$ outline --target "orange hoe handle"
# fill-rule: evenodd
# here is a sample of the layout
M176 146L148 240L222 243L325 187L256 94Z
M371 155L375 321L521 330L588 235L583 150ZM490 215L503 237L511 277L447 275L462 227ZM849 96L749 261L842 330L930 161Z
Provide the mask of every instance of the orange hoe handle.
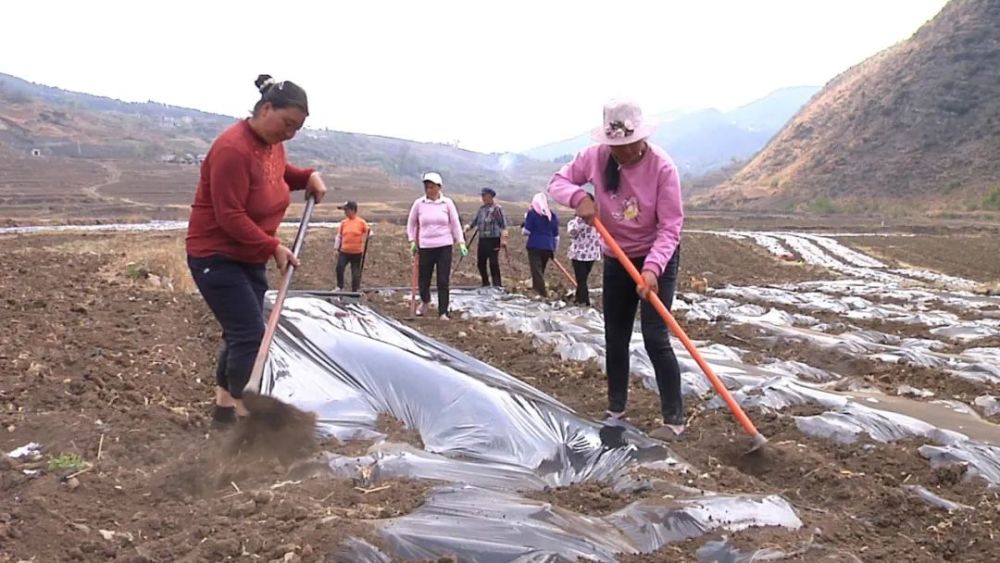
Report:
M577 287L577 283L573 277L553 255L552 260L570 283L571 283L574 288Z
M732 413L743 428L754 440L754 449L766 442L766 438L762 436L740 406L733 398L721 381L713 371L672 315L666 308L657 294L650 292L647 298L666 323L670 330L681 342L709 380L716 391L722 398ZM599 219L594 217L594 225L605 242L639 287L645 285L639 272Z

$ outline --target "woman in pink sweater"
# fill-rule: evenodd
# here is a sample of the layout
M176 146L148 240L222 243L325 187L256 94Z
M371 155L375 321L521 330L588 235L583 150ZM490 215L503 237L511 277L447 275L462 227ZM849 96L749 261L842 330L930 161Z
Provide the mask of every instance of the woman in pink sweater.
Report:
M425 196L419 198L413 203L408 218L407 231L412 253L419 253L419 268L418 275L421 304L417 311L417 315L425 315L430 302L430 283L434 270L437 269L438 313L442 320L448 320L449 288L452 258L452 247L457 241L461 256L466 256L468 252L461 223L455 205L451 199L442 195L442 178L438 173L430 172L423 176Z
M603 126L593 132L593 137L599 144L586 148L551 178L548 192L557 202L574 208L578 216L590 224L597 215L642 275L645 284L641 291L607 247L602 248L606 258L603 277L603 311L606 335L606 369L608 376L608 417L615 419L625 417L629 371L629 346L639 297L650 291L656 292L667 307L671 307L677 279L680 235L683 219L678 169L666 152L646 141L655 128L643 120L641 109L632 101L610 101L604 108ZM664 422L675 434L683 433L685 421L678 364L669 340L669 332L664 322L646 300L641 305L641 329L645 347L655 371ZM596 200L582 188L588 183L594 184Z

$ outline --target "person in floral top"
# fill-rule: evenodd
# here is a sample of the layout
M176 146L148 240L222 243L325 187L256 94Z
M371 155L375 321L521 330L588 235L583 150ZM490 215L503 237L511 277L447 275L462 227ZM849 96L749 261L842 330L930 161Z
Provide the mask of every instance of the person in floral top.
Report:
M568 222L567 231L571 240L568 253L572 263L577 285L575 303L584 306L590 306L588 283L588 278L594 264L602 254L599 235L594 227L588 224L579 217L575 217Z

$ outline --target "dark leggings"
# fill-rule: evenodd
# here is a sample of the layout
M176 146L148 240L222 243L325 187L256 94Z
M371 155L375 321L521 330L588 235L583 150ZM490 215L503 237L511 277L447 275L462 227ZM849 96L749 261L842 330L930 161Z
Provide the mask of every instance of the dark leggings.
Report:
M588 278L593 267L595 261L584 261L572 260L572 264L577 285L575 299L575 304L585 305L590 306Z
M608 379L609 410L618 412L625 411L628 395L628 384L630 369L629 346L634 326L636 309L640 299L636 291L636 285L625 269L615 258L611 257L605 261L603 279L603 302L606 337L606 368ZM648 301L642 300L640 315L640 325L646 351L654 368L664 419L683 414L679 366L670 343L668 330L664 321ZM667 309L671 308L676 284L680 252L679 247L658 279L658 294ZM641 271L645 258L632 258L633 264Z
M218 255L201 258L188 256L188 264L198 289L223 329L224 345L219 354L216 370L216 384L227 391L235 398L241 398L251 373L265 329L263 313L263 300L267 287L265 264L252 264L240 262Z
M501 238L493 238L479 237L477 256L477 264L479 272L481 276L482 286L486 287L490 285L490 278L488 277L487 264L489 265L489 272L492 276L492 285L498 287L502 286L499 261L499 255L501 248Z
M529 264L532 280L532 287L537 294L542 297L547 297L547 290L545 282L544 274L548 261L554 258L554 254L552 250L532 249L527 249L529 260Z
M437 273L438 305L438 314L443 315L447 314L449 303L449 289L452 258L452 245L441 247L419 249L419 287L420 297L423 303L430 303L430 285L432 275L436 267Z
M336 277L338 289L344 289L344 277L347 265L350 264L351 268L351 291L356 292L360 289L362 271L361 268L362 254L352 254L341 252L338 257L336 268Z

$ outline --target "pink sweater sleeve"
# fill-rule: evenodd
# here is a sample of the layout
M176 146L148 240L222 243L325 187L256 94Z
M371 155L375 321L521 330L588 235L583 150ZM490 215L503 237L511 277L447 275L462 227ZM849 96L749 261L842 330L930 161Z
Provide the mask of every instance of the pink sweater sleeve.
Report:
M599 146L595 145L581 151L573 160L562 167L550 180L548 187L548 192L558 203L574 208L587 196L586 191L581 187L592 180L591 174L598 155Z
M407 237L410 242L418 242L417 240L419 225L419 211L420 201L418 198L413 204L409 213L407 224Z
M656 209L657 217L657 236L644 262L643 269L653 272L659 278L674 253L679 243L683 220L683 210L679 174L675 167L663 169L658 180Z

